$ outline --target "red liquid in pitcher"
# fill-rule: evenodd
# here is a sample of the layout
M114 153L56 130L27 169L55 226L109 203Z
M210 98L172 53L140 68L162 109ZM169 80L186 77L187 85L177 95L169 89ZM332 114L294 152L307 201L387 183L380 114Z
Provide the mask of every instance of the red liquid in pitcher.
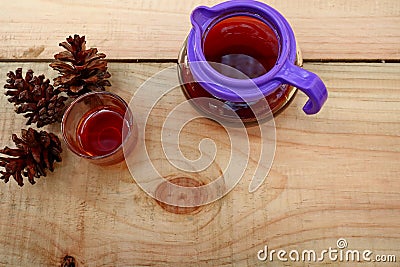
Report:
M116 150L122 144L122 132L124 123L128 125L124 118L125 111L112 107L102 107L90 111L83 117L77 129L77 138L83 150L90 156L101 156L106 155Z
M265 74L275 66L279 53L279 46L278 39L275 32L264 22L255 18L247 16L237 16L225 19L212 26L205 35L203 42L204 53L208 62L215 62L227 65L243 73L248 77L255 78ZM234 78L247 78L242 75L238 75L238 72L229 68L217 65L212 65L217 71L226 76Z

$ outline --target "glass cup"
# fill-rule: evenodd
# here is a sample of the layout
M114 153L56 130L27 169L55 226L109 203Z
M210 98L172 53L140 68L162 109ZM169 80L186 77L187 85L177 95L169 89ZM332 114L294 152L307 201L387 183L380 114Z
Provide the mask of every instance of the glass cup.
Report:
M124 149L127 154L134 148L137 138L137 130L134 122L132 113L127 104L121 97L109 92L93 92L81 96L73 101L64 114L62 121L62 132L64 140L70 150L77 155L99 165L110 165L118 163L124 160Z

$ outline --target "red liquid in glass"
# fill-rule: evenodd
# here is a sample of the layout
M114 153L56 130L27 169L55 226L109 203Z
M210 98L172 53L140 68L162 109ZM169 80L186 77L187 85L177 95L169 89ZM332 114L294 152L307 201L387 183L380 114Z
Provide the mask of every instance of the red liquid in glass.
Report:
M77 138L83 150L90 156L101 156L106 155L116 150L122 144L122 133L124 122L127 123L124 119L125 111L112 107L102 107L90 111L83 117L77 129Z
M221 63L230 66L251 78L256 78L266 73L273 68L277 61L279 50L279 46L278 39L275 32L264 22L255 18L247 16L235 16L221 21L211 27L205 35L203 42L203 50L207 61ZM231 71L223 66L213 65L215 69L226 76L234 78L239 78L236 71Z

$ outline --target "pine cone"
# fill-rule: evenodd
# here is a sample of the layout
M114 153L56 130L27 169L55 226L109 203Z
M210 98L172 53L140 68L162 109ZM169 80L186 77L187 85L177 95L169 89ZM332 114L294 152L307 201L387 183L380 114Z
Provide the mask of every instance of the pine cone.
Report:
M111 75L107 70L107 61L103 59L107 56L103 53L98 53L97 48L91 48L86 51L86 45L85 36L80 37L79 35L75 34L73 38L70 35L66 40L68 41L58 44L68 50L59 53L54 56L56 60L52 63L50 65L53 69L59 71L60 75L54 79L54 86L65 92L70 96L78 96L93 91L104 91L106 86L111 86L110 82L106 79L111 77Z
M52 133L44 131L39 132L31 128L27 130L21 129L22 138L18 138L16 134L12 134L12 140L18 147L13 149L8 147L0 150L0 153L11 157L0 157L0 167L2 167L6 170L0 171L1 177L0 177L6 184L9 180L10 176L13 176L19 186L24 186L23 177L27 177L30 184L35 184L34 178L39 178L42 176L46 176L46 169L49 169L52 173L54 170L54 162L61 162L61 151L62 153L61 143L58 137Z
M22 68L18 68L15 73L11 71L7 74L8 78L7 83L4 88L8 89L4 94L11 97L7 100L16 105L15 113L26 113L24 117L29 118L26 124L29 125L35 122L39 128L44 126L61 120L64 112L66 97L58 97L59 91L55 90L48 79L45 80L45 76L41 75L37 77L33 75L33 70L28 70L23 79L22 72Z

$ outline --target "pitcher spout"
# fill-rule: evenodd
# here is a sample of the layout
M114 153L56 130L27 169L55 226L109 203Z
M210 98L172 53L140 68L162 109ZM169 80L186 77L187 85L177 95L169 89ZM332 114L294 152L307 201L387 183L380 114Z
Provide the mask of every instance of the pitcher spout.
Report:
M191 17L191 22L193 26L196 31L200 31L200 36L201 34L202 36L203 32L204 25L208 24L209 21L213 20L215 16L215 12L210 8L205 6L199 6L192 12Z

